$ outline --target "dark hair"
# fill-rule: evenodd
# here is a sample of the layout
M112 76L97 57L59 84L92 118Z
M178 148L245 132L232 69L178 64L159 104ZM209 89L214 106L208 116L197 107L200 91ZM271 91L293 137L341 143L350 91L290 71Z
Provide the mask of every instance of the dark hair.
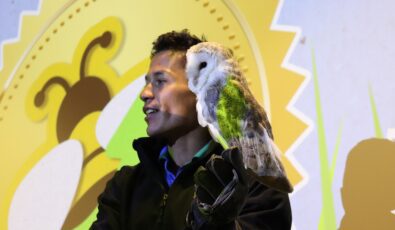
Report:
M153 43L153 47L151 51L151 58L158 53L162 51L170 50L173 51L180 51L185 52L192 46L201 42L207 41L206 40L204 36L200 38L195 35L190 34L190 32L186 29L183 30L178 32L177 31L173 31L160 35Z

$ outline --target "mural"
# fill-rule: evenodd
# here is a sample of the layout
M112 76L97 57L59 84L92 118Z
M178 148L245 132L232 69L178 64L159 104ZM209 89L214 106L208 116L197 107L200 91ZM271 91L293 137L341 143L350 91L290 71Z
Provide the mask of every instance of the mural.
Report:
M2 161L10 165L0 169L1 181L0 197L1 203L0 228L18 229L22 228L39 229L43 226L53 229L87 229L96 216L96 200L109 178L124 164L132 165L139 162L131 145L133 139L146 135L142 111L142 103L137 97L144 84L143 76L148 67L151 43L160 33L187 28L195 34L204 35L210 40L220 42L232 48L243 67L253 92L270 115L278 145L284 153L282 159L292 183L297 187L304 178L302 170L292 157L290 147L308 130L308 123L295 113L294 109L287 107L305 80L304 72L288 64L282 65L299 31L294 27L275 28L279 10L279 1L255 1L253 6L242 1L189 1L173 0L160 7L156 1L113 1L101 0L75 1L58 0L54 1L37 1L34 15L20 17L20 32L16 40L3 42L3 66L0 77L2 87L0 105L0 141ZM265 12L263 18L260 11L255 11L257 7ZM153 17L147 17L145 12L149 12Z
M0 100L0 229L70 229L88 229L96 214L96 200L108 180L121 166L138 164L138 159L131 145L134 139L146 135L141 101L137 98L144 84L143 77L148 68L151 43L160 33L187 28L192 32L232 48L243 68L253 92L267 111L272 124L276 143L283 152L282 159L295 190L291 195L294 229L394 229L395 222L394 185L390 180L394 176L395 150L395 115L391 105L395 96L392 72L395 49L392 44L395 34L391 30L395 20L391 9L395 6L390 0L377 4L370 1L347 1L335 0L330 2L267 0L171 0L164 3L156 1L98 0L32 0L0 2Z

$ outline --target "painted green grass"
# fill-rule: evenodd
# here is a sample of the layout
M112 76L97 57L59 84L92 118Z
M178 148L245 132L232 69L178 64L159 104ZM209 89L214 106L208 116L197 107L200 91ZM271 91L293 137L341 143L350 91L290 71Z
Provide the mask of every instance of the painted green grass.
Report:
M318 228L320 230L336 230L336 220L334 204L332 189L332 184L333 176L341 138L341 132L342 128L339 129L335 150L332 161L332 165L330 168L328 157L328 153L326 141L322 107L319 88L316 62L314 50L312 48L312 61L313 73L314 87L315 101L317 117L317 129L319 146L320 166L321 183L322 203L322 207L319 225Z
M334 150L332 154L332 159L331 169L331 184L333 181L333 179L335 171L336 166L337 158L339 152L339 148L341 143L341 139L343 127L343 124L341 123L337 134L335 146Z
M334 203L332 189L333 180L336 166L337 158L341 141L342 132L343 128L343 124L341 123L337 134L335 146L332 155L331 165L329 169L328 153L326 141L322 107L319 88L316 62L314 50L312 48L312 62L313 70L314 88L316 108L317 118L317 128L319 144L320 164L321 181L322 199L322 207L318 229L321 230L332 230L336 229L336 220ZM384 138L380 124L378 113L371 86L369 84L369 96L374 125L375 135L378 138Z
M375 131L375 136L378 138L382 138L384 137L382 132L380 124L377 110L373 94L370 84L369 86L369 94L371 107L373 118L374 125Z

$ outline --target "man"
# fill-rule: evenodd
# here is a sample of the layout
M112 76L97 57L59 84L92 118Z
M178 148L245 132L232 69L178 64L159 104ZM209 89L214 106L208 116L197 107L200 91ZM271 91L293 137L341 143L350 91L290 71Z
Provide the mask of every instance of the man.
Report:
M146 85L140 96L144 103L143 110L146 116L148 138L141 138L134 141L133 146L138 153L140 163L135 166L125 166L109 181L105 190L99 197L99 211L96 221L92 224L92 229L224 229L291 229L291 212L288 195L269 188L255 181L247 175L237 149L224 150L212 140L207 129L198 125L196 110L196 97L188 88L185 70L186 59L185 54L188 48L202 40L184 30L180 32L171 32L161 35L153 44L150 67L146 76Z

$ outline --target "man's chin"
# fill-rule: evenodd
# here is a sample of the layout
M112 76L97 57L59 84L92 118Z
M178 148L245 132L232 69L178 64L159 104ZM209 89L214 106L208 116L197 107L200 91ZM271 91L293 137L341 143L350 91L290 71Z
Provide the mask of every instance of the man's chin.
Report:
M160 139L165 141L169 143L167 144L175 143L173 142L177 139L178 135L174 135L175 133L168 130L151 130L147 129L147 135L150 137Z
M147 131L146 132L149 137L155 137L156 135L156 133L147 129Z
M150 137L163 138L165 136L164 132L163 132L160 130L147 128L147 132L146 130L148 136Z

